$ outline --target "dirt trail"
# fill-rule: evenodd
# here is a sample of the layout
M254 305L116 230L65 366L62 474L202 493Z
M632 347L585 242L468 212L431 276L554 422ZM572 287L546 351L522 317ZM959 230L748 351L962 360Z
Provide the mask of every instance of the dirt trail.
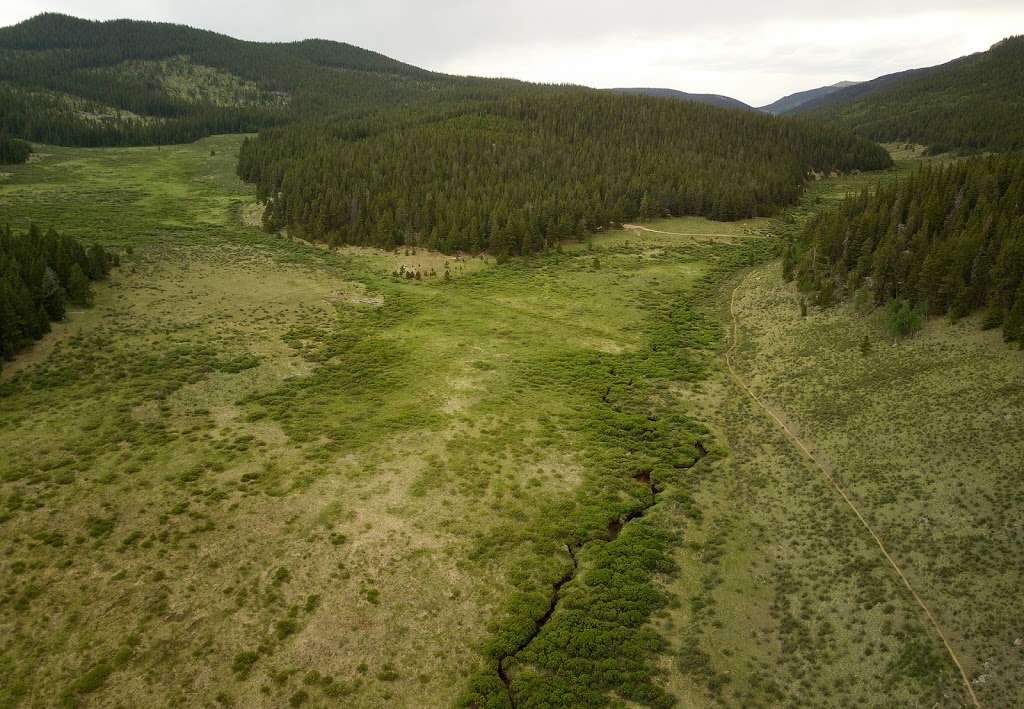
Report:
M943 632L932 612L913 587L901 568L890 554L883 542L834 476L832 467L828 461L821 459L813 453L808 445L799 437L783 419L781 414L755 393L735 369L733 356L738 345L738 321L735 311L735 295L746 280L745 276L730 293L729 312L731 323L731 344L723 356L731 378L755 403L777 423L787 437L797 448L824 476L840 496L845 504L853 513L873 540L887 561L914 599L941 640L949 656L960 673L965 690L973 706L980 709L982 706L964 669L955 651Z
M760 235L756 234L737 234L715 233L691 233L663 231L649 228L641 225L631 224L624 224L622 229L633 231L640 231L658 234L678 236L697 237L709 238L720 243L732 243L728 241L720 241L723 239L727 240L732 239L751 239L764 238Z

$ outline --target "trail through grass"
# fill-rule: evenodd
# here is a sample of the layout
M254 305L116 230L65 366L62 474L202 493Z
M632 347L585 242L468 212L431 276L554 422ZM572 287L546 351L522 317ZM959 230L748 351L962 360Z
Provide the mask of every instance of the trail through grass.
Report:
M834 477L831 464L820 459L809 447L785 422L778 413L750 388L737 371L733 363L733 356L738 343L739 324L735 309L735 294L743 286L742 282L731 291L729 301L729 311L731 319L731 344L723 357L730 374L738 386L768 415L775 421L801 453L820 470L864 528L876 544L884 557L919 606L942 643L963 679L964 689L974 706L980 707L979 701L958 656L930 610L886 547L886 545L871 526L861 511Z

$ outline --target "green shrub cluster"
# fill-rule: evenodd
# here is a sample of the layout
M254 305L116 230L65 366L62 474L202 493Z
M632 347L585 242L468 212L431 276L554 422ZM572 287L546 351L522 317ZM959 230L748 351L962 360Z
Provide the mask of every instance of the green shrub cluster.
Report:
M702 255L715 263L695 289L672 293L652 289L641 297L647 315L645 345L638 352L617 354L574 352L539 364L525 376L532 385L558 389L582 399L570 417L551 417L551 426L576 433L588 474L576 499L544 509L543 523L528 529L501 528L498 545L530 544L555 554L541 581L529 578L498 619L483 662L460 701L463 706L488 707L529 706L606 706L620 700L655 707L673 706L675 700L661 684L655 656L668 650L664 640L650 625L651 617L670 602L653 578L674 572L673 551L680 542L679 522L701 517L692 498L700 481L700 468L692 468L705 449L694 445L708 434L699 424L679 412L677 404L658 395L669 381L698 381L707 376L707 357L721 337L717 321L703 314L702 303L715 295L722 279L741 266L757 262L773 252L771 245L751 244L742 248L714 246ZM502 268L528 268L562 259L558 254ZM673 516L657 513L662 503L676 506Z

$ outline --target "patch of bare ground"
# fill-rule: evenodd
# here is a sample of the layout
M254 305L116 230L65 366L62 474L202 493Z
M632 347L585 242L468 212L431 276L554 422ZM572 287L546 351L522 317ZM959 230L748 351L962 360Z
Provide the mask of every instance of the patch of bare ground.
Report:
M246 226L258 228L262 227L262 220L265 209L265 205L257 202L243 204L240 214L241 223Z

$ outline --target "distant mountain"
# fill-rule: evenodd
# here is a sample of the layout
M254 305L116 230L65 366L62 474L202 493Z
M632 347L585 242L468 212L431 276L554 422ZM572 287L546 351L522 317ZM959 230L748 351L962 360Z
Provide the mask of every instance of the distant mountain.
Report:
M736 99L726 96L714 94L694 94L667 88L656 88L636 87L634 88L615 88L610 90L617 93L631 95L641 95L664 98L671 98L679 100L707 104L725 108L731 108L751 111L755 109L749 105Z
M839 105L851 102L872 94L895 83L921 76L928 72L930 68L910 69L882 76L869 81L854 83L846 87L841 87L835 90L818 95L784 112L789 115L804 114L809 114L820 108Z
M1016 36L1001 41L986 51L963 57L938 66L901 72L845 88L805 103L789 113L841 123L862 135L878 141L911 142L926 145L933 152L952 150L1024 150L1024 36Z
M770 104L759 108L758 110L775 115L780 115L788 113L809 102L819 99L843 89L857 85L859 82L844 81L835 84L799 92L785 96Z

